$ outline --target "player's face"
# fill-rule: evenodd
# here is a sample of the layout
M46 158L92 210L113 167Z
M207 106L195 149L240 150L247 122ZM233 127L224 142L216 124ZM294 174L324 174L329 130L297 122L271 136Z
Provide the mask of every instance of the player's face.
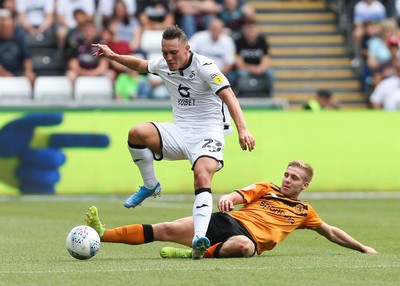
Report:
M166 61L168 66L171 71L175 71L181 68L185 67L189 59L189 50L190 48L188 44L182 42L177 39L174 39L170 40L162 40L162 52L163 56Z
M285 172L283 177L282 180L281 191L284 195L293 199L297 199L299 194L305 189L308 187L309 183L305 181L306 174L304 170L300 168L291 166L289 166Z

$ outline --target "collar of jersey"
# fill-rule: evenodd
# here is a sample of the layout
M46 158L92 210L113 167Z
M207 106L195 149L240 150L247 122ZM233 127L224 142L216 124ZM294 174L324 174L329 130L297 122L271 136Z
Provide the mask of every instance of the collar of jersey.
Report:
M179 69L179 72L181 76L185 76L184 75L183 71L189 67L191 65L193 57L193 53L194 52L190 51L190 57L187 65L181 69Z

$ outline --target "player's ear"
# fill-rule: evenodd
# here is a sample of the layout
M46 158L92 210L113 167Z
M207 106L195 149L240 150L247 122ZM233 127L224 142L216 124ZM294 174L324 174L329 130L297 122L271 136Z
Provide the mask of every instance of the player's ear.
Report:
M187 52L190 51L190 46L188 43L185 47L185 51Z
M304 182L302 188L302 190L304 190L308 188L309 184L309 182Z

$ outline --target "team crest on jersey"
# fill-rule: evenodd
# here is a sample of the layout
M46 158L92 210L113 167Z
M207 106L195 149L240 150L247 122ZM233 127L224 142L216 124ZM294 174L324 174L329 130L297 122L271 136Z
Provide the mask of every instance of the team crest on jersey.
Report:
M296 207L297 212L299 213L303 213L304 211L304 206L301 204L297 204Z
M195 77L195 71L192 70L189 76L188 77L189 80L193 80Z
M223 75L220 73L215 73L211 75L212 80L213 78L214 83L218 84L222 84L224 81Z

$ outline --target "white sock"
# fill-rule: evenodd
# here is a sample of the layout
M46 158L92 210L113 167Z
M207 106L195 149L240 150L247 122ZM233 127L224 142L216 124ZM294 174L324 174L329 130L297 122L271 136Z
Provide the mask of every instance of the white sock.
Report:
M149 189L153 188L157 185L158 181L156 177L153 162L153 155L152 151L148 148L140 149L133 148L128 145L128 149L134 162L138 167L142 177L144 186Z
M194 230L194 237L199 236L197 237L202 237L206 236L206 234L210 220L212 211L213 204L213 200L211 192L203 192L195 196L195 201L193 207Z

